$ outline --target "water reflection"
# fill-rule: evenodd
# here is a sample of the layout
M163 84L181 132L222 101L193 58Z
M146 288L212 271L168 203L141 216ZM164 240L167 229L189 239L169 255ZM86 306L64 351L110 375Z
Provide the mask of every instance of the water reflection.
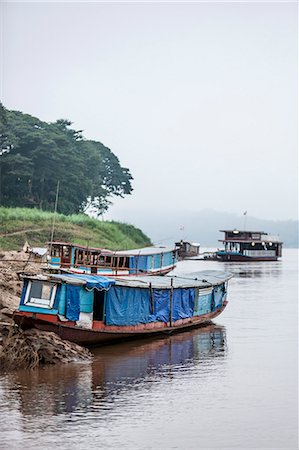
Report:
M223 263L223 267L225 271L234 273L235 277L248 278L268 278L277 277L281 276L282 268L282 262L278 261L274 262L275 261L265 262L260 261L258 262L241 263L235 262L236 263L231 262L227 262Z
M229 261L225 262L219 261L196 261L188 260L178 263L177 267L174 271L175 274L179 275L180 273L195 272L207 270L218 270L233 273L235 278L277 278L282 276L284 271L285 272L296 267L296 259L297 257L296 252L290 253L288 260L268 261L263 261L235 262Z
M130 391L149 389L151 385L165 380L170 381L178 374L182 375L189 372L191 367L203 365L203 370L212 369L215 359L222 358L226 355L226 337L225 328L211 324L206 327L163 338L130 342L96 349L93 362L84 364L61 365L56 367L49 367L33 371L20 371L14 374L1 385L8 397L12 394L16 400L17 395L19 405L18 409L23 416L39 417L73 413L94 410L105 410L114 408L116 399Z

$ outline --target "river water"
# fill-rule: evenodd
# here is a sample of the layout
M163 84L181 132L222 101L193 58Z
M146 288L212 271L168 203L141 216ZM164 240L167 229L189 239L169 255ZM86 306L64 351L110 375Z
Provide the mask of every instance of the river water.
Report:
M214 325L167 337L134 341L95 349L93 362L49 367L28 372L22 371L0 376L0 449L7 449L139 449L204 449L208 448L237 449L297 449L298 410L297 373L298 277L297 250L285 249L282 260L277 262L231 263L187 261L178 264L177 273L209 269L227 270L236 274L229 284L229 303L224 313L214 320Z

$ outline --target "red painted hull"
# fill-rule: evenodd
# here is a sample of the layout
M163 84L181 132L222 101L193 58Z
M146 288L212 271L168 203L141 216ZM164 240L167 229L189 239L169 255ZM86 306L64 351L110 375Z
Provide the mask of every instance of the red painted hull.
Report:
M138 338L160 334L168 334L200 326L209 322L223 311L228 302L226 300L221 307L211 313L186 319L182 319L175 322L170 327L170 323L158 322L150 324L142 324L135 326L106 326L100 322L92 329L85 329L77 327L73 322L64 323L59 321L59 317L33 313L27 313L16 311L13 316L14 321L23 329L36 328L45 331L54 332L59 335L62 339L71 341L79 344L88 346L105 344L106 343Z

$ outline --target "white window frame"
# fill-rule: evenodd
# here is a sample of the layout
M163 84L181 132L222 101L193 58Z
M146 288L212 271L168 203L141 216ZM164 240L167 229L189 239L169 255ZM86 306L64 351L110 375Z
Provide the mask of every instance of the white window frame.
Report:
M32 280L34 281L29 281L28 284L24 301L24 306L31 306L39 308L52 309L54 303L55 295L56 295L57 285L50 282L44 282L40 280ZM49 305L42 304L42 303L35 302L31 302L29 299L30 291L31 291L32 283L35 281L40 282L44 284L53 285L51 296L49 301Z

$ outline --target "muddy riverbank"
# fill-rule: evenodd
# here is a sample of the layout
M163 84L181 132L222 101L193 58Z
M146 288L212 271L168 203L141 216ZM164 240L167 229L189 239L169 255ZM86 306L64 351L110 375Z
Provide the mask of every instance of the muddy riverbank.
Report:
M22 251L11 251L7 252L0 252L0 371L22 368L33 369L40 365L45 365L70 362L76 361L87 360L91 358L91 353L86 349L80 346L70 342L61 340L56 334L33 329L24 331L19 328L14 322L11 316L13 312L18 306L22 288L22 283L19 278L19 273L34 274L42 272L42 264L29 260L29 254Z

